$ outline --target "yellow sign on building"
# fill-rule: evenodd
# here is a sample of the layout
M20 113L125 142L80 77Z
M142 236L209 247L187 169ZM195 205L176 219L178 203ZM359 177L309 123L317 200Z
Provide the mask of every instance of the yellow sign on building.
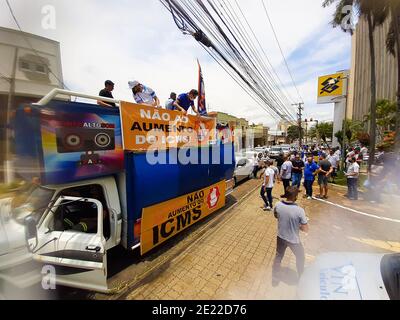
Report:
M319 77L318 84L318 98L326 97L335 98L333 97L338 97L343 95L344 79L345 78L344 73L338 73L336 74L335 74Z
M142 255L199 221L221 208L225 205L225 201L226 181L221 182L198 191L149 207L143 209L142 213L141 230L141 253Z

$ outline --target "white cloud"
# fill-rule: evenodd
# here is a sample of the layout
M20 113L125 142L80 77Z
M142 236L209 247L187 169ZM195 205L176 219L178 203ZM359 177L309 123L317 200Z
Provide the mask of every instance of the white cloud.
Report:
M126 81L136 78L156 90L162 101L166 100L171 90L180 93L197 87L197 69L196 58L200 59L205 77L207 99L213 110L218 110L247 118L250 122L263 123L273 126L275 121L262 110L207 54L191 37L182 35L176 27L170 15L158 1L128 0L109 1L99 0L70 1L62 0L39 0L33 1L13 0L12 3L23 30L61 41L64 80L71 89L91 93L97 93L103 85L104 80L110 78L116 83L115 96L121 99L133 100ZM320 112L322 108L333 110L329 105L316 106L316 88L317 76L322 72L334 72L338 66L349 64L343 61L343 54L350 56L348 36L331 29L328 25L333 9L323 9L319 0L306 0L302 1L284 0L279 1L265 0L282 46L299 85L299 89L311 114L318 110L319 115L327 119L332 117L332 112ZM280 77L287 86L287 90L292 97L297 100L297 94L283 65L280 53L269 26L260 0L237 0ZM56 7L57 19L57 30L43 30L41 26L41 6L51 4ZM4 2L0 2L0 25L15 28ZM312 48L312 54L298 56L294 53L306 43ZM236 0L229 0L234 6ZM339 56L336 62L335 54Z

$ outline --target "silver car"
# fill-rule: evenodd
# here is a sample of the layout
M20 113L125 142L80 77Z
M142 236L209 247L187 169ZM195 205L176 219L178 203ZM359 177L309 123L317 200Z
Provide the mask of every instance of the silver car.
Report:
M299 282L297 294L298 298L304 300L400 300L400 254L372 254L343 252L345 253L327 253L318 256L313 264L305 270Z

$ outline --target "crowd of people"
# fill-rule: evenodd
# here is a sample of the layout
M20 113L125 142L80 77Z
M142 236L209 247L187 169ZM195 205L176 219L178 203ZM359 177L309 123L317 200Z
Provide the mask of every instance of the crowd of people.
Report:
M328 199L328 187L330 179L334 179L338 171L341 158L341 152L339 148L310 147L306 146L299 150L286 155L280 154L276 160L276 164L268 157L257 163L257 169L266 168L262 176L263 181L260 193L264 203L263 210L268 211L273 210L275 217L278 221L277 246L272 273L272 285L276 285L280 282L281 265L286 249L290 248L296 258L296 267L299 278L303 272L305 261L305 252L299 236L300 231L308 232L309 228L305 210L296 203L299 195L302 181L305 191L304 197L309 200L313 199L313 186L316 180L319 186L319 193L316 197L320 199ZM358 197L357 187L360 166L358 162L362 160L362 148L348 151L346 155L346 175L348 182L348 198L355 201ZM283 185L282 199L274 206L272 193L276 184L280 184L281 181Z
M194 102L199 95L197 90L193 89L188 92L177 95L176 93L172 92L165 104L165 109L178 111L182 112L186 115L191 108L195 114L200 116L200 113L195 106ZM135 103L151 106L157 108L161 108L160 100L154 90L136 80L128 82L128 86L132 92ZM104 89L99 92L99 96L114 99L112 93L115 87L114 81L106 80ZM116 107L115 103L100 100L97 101L98 105L105 107Z
M313 200L313 187L316 181L319 187L319 193L315 198L324 199L328 199L329 183L334 181L340 168L341 156L341 152L340 148L311 147L305 146L301 150L292 152L286 155L282 153L273 161L267 157L261 160L257 159L256 170L265 169L263 176L262 174L263 183L260 193L264 202L264 210L269 211L273 209L272 197L270 196L275 185L282 182L283 186L283 193L280 198L287 198L287 191L289 187L296 187L301 193L301 184L304 188L304 197L309 200ZM346 155L344 173L347 179L348 189L347 197L351 200L358 200L358 180L360 172L360 167L363 160L363 153L366 148L362 146L354 149L349 149Z

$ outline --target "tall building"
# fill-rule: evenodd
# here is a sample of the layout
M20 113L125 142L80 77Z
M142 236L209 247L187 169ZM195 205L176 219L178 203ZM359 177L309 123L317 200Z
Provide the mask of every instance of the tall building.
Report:
M4 163L6 167L5 170L0 170L0 182L4 179L4 172L9 173L8 161L6 163L6 150L12 150L12 143L8 144L11 137L9 126L16 108L23 103L37 102L42 97L53 89L63 87L63 79L60 49L60 44L55 41L35 35L14 30L0 27L0 150L0 165ZM9 155L7 160L12 160Z
M364 120L364 116L368 114L370 110L371 92L371 67L370 47L368 35L368 24L366 18L362 17L359 21L352 39L352 63L348 96L347 118L355 120ZM397 73L397 59L386 50L386 39L389 29L390 19L389 19L381 26L377 27L374 33L376 62L376 67L377 99L386 99L396 101L398 71Z

